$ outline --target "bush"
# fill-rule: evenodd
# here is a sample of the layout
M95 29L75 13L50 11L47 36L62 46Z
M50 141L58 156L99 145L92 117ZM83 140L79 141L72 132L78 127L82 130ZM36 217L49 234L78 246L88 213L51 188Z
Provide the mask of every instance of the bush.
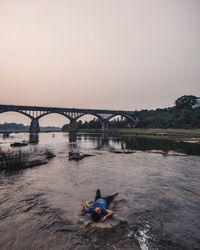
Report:
M45 152L46 158L49 159L56 157L55 156L55 155L50 149L46 149Z

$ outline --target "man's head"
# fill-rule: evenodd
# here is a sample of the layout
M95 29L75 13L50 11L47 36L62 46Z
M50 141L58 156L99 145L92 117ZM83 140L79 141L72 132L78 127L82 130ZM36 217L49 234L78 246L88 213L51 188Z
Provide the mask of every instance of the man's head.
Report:
M94 210L93 214L92 212L92 217L93 221L97 222L100 218L101 216L101 208L100 207L96 207Z
M96 207L95 209L94 207L94 211L99 214L101 214L101 208L100 207Z
M91 216L92 216L92 220L95 222L99 221L100 217L100 214L94 211Z

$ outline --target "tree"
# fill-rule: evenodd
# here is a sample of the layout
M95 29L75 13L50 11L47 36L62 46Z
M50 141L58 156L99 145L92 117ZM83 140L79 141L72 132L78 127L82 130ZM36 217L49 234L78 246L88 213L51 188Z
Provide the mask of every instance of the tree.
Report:
M192 95L186 95L182 96L175 101L175 106L178 108L191 108L195 105L197 104L197 97Z

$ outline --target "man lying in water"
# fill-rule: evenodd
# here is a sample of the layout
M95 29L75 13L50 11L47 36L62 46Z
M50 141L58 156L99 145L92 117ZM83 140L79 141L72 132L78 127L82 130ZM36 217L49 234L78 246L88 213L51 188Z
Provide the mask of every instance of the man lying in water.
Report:
M114 198L114 197L118 195L118 193L117 192L112 195L105 197L101 197L101 193L99 189L96 191L96 195L94 204L91 206L89 208L85 202L84 207L84 212L93 214L92 215L92 220L96 222L101 218L102 223L103 222L109 217L115 213L112 210L108 209L108 207L110 203Z

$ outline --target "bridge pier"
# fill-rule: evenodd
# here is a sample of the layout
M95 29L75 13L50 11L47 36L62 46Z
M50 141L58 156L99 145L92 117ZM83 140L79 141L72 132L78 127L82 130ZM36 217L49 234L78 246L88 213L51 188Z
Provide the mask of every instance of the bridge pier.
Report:
M39 123L38 119L37 118L33 118L30 125L29 130L30 133L36 133L40 132Z
M109 129L109 122L105 120L103 121L102 122L102 130L105 130Z
M70 121L69 130L70 132L74 132L78 131L78 125L76 120L72 120Z
M38 133L30 133L29 136L29 143L34 144L38 144L39 138Z

